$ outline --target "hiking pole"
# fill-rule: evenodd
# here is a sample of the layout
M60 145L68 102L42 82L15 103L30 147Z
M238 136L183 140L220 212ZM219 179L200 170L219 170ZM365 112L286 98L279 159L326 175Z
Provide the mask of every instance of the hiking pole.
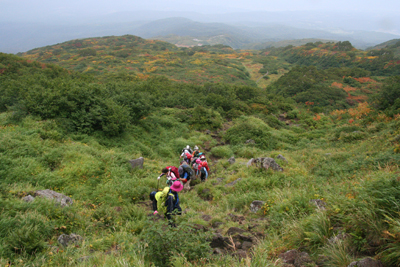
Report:
M157 191L159 191L159 183L160 179L158 179L157 187Z

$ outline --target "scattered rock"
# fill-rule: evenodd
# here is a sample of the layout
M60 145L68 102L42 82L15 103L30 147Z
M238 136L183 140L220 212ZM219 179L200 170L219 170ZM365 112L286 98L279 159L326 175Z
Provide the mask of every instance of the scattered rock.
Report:
M330 156L332 154L330 153L325 153L325 156Z
M242 250L243 249L239 249L237 250L231 255L237 257L240 259L247 258L247 254L246 251Z
M249 242L254 243L255 241L254 237L240 234L237 235L233 237L235 238L232 239L237 240L241 242L245 242L245 241Z
M315 264L312 260L308 253L304 252L301 252L295 249L293 249L280 254L278 258L281 258L283 262L283 266L293 266L297 267L310 266L315 266Z
M207 222L211 220L213 218L209 215L202 215L202 219L205 221L207 221Z
M215 222L213 223L212 224L213 229L214 228L217 228L225 223L221 222Z
M312 199L314 200L310 200L309 202L315 205L318 209L322 210L326 210L326 204L323 200L319 199Z
M228 216L231 216L229 217L233 220L231 221L238 222L240 223L238 224L242 224L245 220L245 217L240 215L237 215L229 213Z
M193 227L195 230L206 232L207 230L208 229L204 226L200 224L194 224Z
M113 208L115 209L114 210L118 212L121 212L122 211L122 207L117 206Z
M249 139L244 142L247 144L255 144L255 141L251 139Z
M143 157L139 157L141 158L131 160L129 161L131 165L132 168L137 168L137 167L141 169L143 169L144 159Z
M277 159L284 160L286 162L288 162L286 158L280 154L277 156Z
M248 241L244 241L241 246L242 249L246 251L248 251L253 245L253 243Z
M313 262L311 258L308 253L304 252L302 252L298 254L298 255L295 259L294 265L297 267L297 266L301 267L302 266L308 266L312 265Z
M246 165L248 166L246 167L250 167L253 163L254 159L253 158L249 160Z
M211 248L230 248L230 242L229 238L225 237L224 237L220 234L218 233L214 235L210 244Z
M280 254L279 257L280 258L282 259L283 263L292 264L294 264L296 258L299 254L299 252L295 249L293 249Z
M222 250L219 248L214 248L213 250L213 254L219 255L223 255L224 254Z
M210 130L206 130L205 133L209 135L210 133L211 135L211 131Z
M258 166L256 167L261 167L267 169L271 168L275 171L283 171L283 168L278 164L277 164L273 158L265 157L261 157L259 158L248 160L247 167L254 165Z
M24 201L29 203L34 201L35 199L33 196L29 195L22 198L23 201L24 199Z
M42 197L53 200L60 204L62 208L63 207L68 206L73 204L73 202L71 198L64 195L48 189L44 190L40 190L36 191L34 195L37 197Z
M372 259L373 258L364 258L364 259L350 263L351 264L347 266L349 267L383 267L384 265L380 261Z
M251 212L255 213L262 208L262 207L265 203L265 202L258 200L253 201L250 205L250 208Z
M234 185L242 179L243 178L239 178L234 181L225 185L225 187L229 187Z
M250 224L252 225L248 225L248 230L250 231L259 226L259 224Z
M228 159L228 161L230 164L234 164L235 162L235 158L233 155L232 157Z
M278 164L277 164L273 158L264 158L264 160L262 162L262 167L266 169L272 168L275 171L283 171L283 168Z
M246 231L237 227L232 227L228 229L227 234L228 235L242 234L242 233L246 232Z
M82 237L73 233L72 233L69 235L63 234L59 236L57 240L62 246L67 247L67 246L72 244L76 244L83 239L82 238Z

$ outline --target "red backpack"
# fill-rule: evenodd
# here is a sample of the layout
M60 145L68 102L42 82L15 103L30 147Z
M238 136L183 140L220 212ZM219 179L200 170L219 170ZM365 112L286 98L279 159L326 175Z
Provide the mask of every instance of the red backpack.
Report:
M175 174L176 178L180 178L178 168L174 166L169 166L165 167L169 170L170 170Z

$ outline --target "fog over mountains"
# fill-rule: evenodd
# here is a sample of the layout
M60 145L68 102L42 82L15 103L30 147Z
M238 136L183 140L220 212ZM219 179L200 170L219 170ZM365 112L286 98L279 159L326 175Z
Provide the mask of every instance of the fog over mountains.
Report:
M71 6L58 9L49 2L48 12L36 10L32 5L32 12L14 9L0 11L0 52L11 53L24 52L34 48L55 44L74 39L92 37L131 34L146 38L156 38L178 44L180 37L203 40L198 44L211 44L220 43L228 45L236 49L252 47L263 48L263 44L295 39L312 38L336 41L349 41L357 48L364 49L392 39L400 39L400 18L395 14L395 10L382 12L374 12L370 10L352 10L344 11L336 10L320 12L316 10L296 10L256 11L237 8L233 5L224 12L220 10L219 13L210 8L208 13L203 11L212 3L205 2L204 5L194 5L186 8L191 11L181 11L176 6L174 10L161 11L162 7L166 8L165 2L158 2L157 10L131 10L123 11L116 5L106 13L95 6L91 9L87 6L88 2L83 1L81 6L86 13L79 9L73 12ZM181 9L188 5L183 3ZM193 11L198 6L198 12ZM0 3L8 1L0 0ZM149 7L143 4L143 8ZM176 38L170 38L172 34ZM210 39L214 41L204 41Z

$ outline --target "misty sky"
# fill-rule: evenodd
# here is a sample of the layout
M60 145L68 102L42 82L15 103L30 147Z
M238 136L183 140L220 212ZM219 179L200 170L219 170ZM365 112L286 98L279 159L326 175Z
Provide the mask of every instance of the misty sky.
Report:
M350 11L373 12L379 13L383 16L391 14L398 14L400 10L400 0L325 0L245 0L181 0L0 0L0 17L4 20L40 20L41 18L53 15L56 16L107 14L115 12L142 10L161 10L188 11L206 13L219 13L243 11L277 11L300 10L344 11Z

